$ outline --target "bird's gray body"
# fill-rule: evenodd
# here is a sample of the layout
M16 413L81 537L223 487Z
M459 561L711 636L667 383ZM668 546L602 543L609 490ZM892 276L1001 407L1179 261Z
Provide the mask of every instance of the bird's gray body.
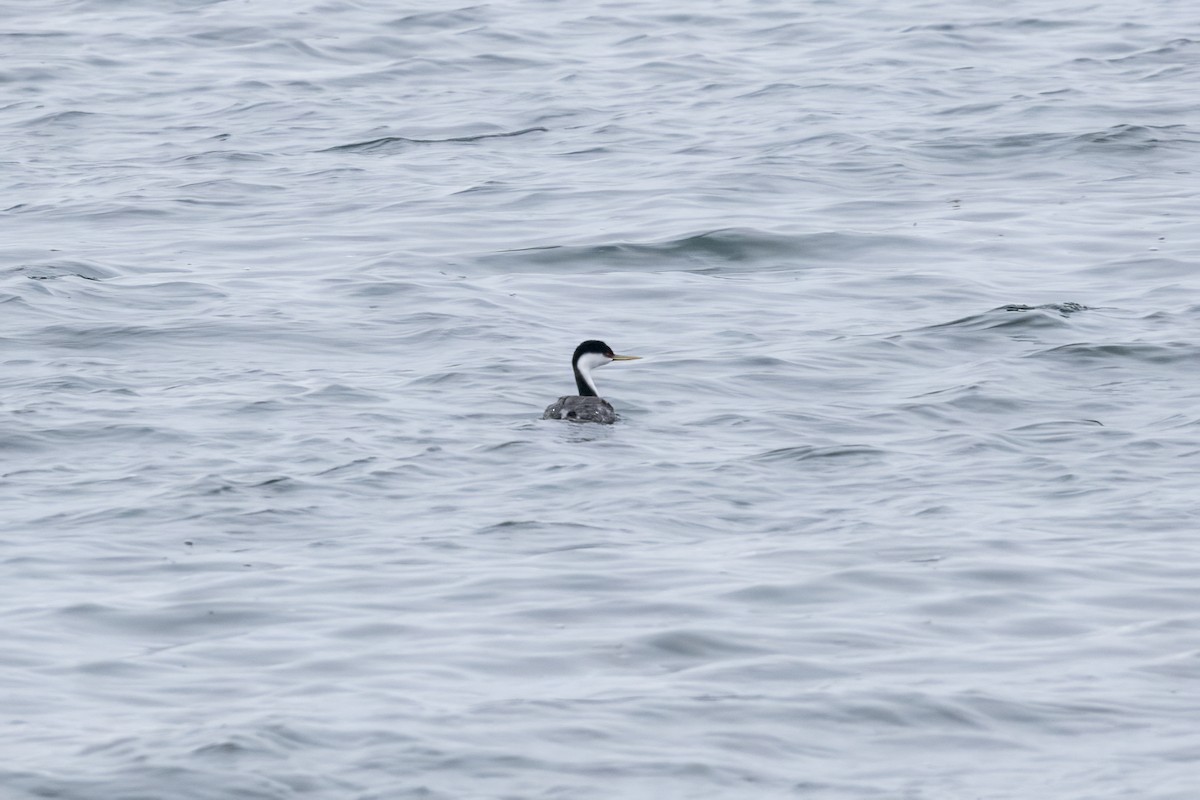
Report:
M594 396L575 396L561 396L557 401L546 408L542 419L550 419L611 424L615 422L617 418L616 412L610 403L602 398Z
M581 343L576 349L572 357L572 367L578 395L563 396L545 410L543 419L611 424L617 421L618 417L612 405L599 396L591 376L592 370L614 361L627 361L636 360L641 357L615 354L607 344L598 340L589 340Z

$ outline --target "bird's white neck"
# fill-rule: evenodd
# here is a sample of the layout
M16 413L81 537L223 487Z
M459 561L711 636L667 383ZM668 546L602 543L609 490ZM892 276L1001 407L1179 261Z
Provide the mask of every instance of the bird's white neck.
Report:
M611 359L599 353L585 353L576 361L575 368L577 387L581 395L599 396L591 374L594 368L610 363Z

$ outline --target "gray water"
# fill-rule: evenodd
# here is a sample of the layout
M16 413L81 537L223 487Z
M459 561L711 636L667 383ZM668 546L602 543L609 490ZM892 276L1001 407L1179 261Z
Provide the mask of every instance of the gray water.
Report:
M0 17L0 798L92 800L588 798L1200 798L1200 206L1200 19L1191 0L955 2L506 2L472 5L346 0L4 1ZM572 390L569 353L585 337L645 359L602 368L595 379L624 418L611 428L539 420L544 405Z

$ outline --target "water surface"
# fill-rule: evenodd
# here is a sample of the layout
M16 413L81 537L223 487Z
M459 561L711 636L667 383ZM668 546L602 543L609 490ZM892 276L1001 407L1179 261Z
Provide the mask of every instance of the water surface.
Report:
M5 797L83 800L357 798L1122 798L1192 800L1200 752L1200 574L1195 487L1200 461L1200 229L1195 226L1200 34L1189 3L1016 1L996 10L966 3L813 2L396 4L366 0L291 3L65 1L0 6L0 553ZM568 356L587 337L645 358L597 371L597 384L624 417L612 428L540 421L543 406L572 387Z

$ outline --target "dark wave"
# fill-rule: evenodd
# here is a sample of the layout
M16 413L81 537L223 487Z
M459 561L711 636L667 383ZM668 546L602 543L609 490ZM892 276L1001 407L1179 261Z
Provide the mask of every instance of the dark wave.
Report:
M959 161L966 156L977 159L1010 157L1014 155L1035 154L1055 155L1094 152L1097 148L1145 151L1164 146L1196 144L1200 139L1187 125L1146 126L1129 124L1119 124L1102 130L1079 132L1030 132L995 136L987 135L952 135L918 144L917 149L947 156ZM948 113L958 113L964 109L960 108Z
M90 118L100 116L95 112L71 110L49 113L21 123L22 127L40 127L73 126Z
M675 270L708 273L748 270L758 271L801 267L816 262L843 264L847 261L857 261L864 252L923 249L928 243L920 238L894 234L870 235L829 231L803 234L784 234L749 228L725 228L651 242L610 242L576 245L553 245L502 251L482 256L481 260L513 272L527 266L567 268L573 271L593 271L598 266L607 271L635 270L664 271Z
M943 331L949 329L968 331L975 331L1005 329L1038 329L1066 327L1070 318L1074 315L1092 309L1075 302L1065 302L1039 305L1035 306L1023 304L1007 304L982 313L960 318L949 322L936 324L917 329L917 331Z
M1071 362L1120 361L1131 360L1159 364L1200 364L1200 346L1193 343L1183 342L1151 343L1131 342L1129 343L1075 343L1056 346L1028 355L1032 358L1050 358L1066 360Z
M997 30L1012 31L1020 33L1042 31L1051 31L1084 25L1083 21L1056 20L1037 18L1014 18L1012 19L997 19L957 23L935 23L915 25L904 28L901 33L910 33L927 31L943 33L972 31L977 30Z
M1116 57L1105 60L1110 64L1145 63L1165 63L1176 65L1185 60L1182 56L1184 51L1192 48L1199 43L1195 40L1181 37L1170 41L1160 47L1150 48L1126 55Z
M753 456L750 460L759 461L791 461L798 462L816 460L836 459L850 457L880 457L885 455L885 451L870 446L858 445L838 445L821 447L805 445L770 450Z
M71 277L75 277L93 281L99 281L114 278L119 274L110 269L86 262L76 261L66 261L41 264L33 264L16 267L9 271L10 275L21 276L35 280L54 280Z
M428 139L397 136L388 136L366 141L334 146L317 152L372 152L393 146L421 144L471 143L487 139L515 137L538 132L548 132L548 128L536 126L515 131L464 136Z
M1072 140L1075 144L1085 147L1122 147L1140 150L1147 150L1163 144L1187 143L1194 144L1200 141L1195 135L1188 136L1189 130L1186 125L1178 124L1159 126L1147 126L1128 124L1120 124L1101 131L1089 132L1075 136Z
M385 23L387 27L401 30L407 33L412 32L447 30L461 28L466 25L476 25L484 18L488 9L486 5L462 7L451 11L436 11L412 13Z

